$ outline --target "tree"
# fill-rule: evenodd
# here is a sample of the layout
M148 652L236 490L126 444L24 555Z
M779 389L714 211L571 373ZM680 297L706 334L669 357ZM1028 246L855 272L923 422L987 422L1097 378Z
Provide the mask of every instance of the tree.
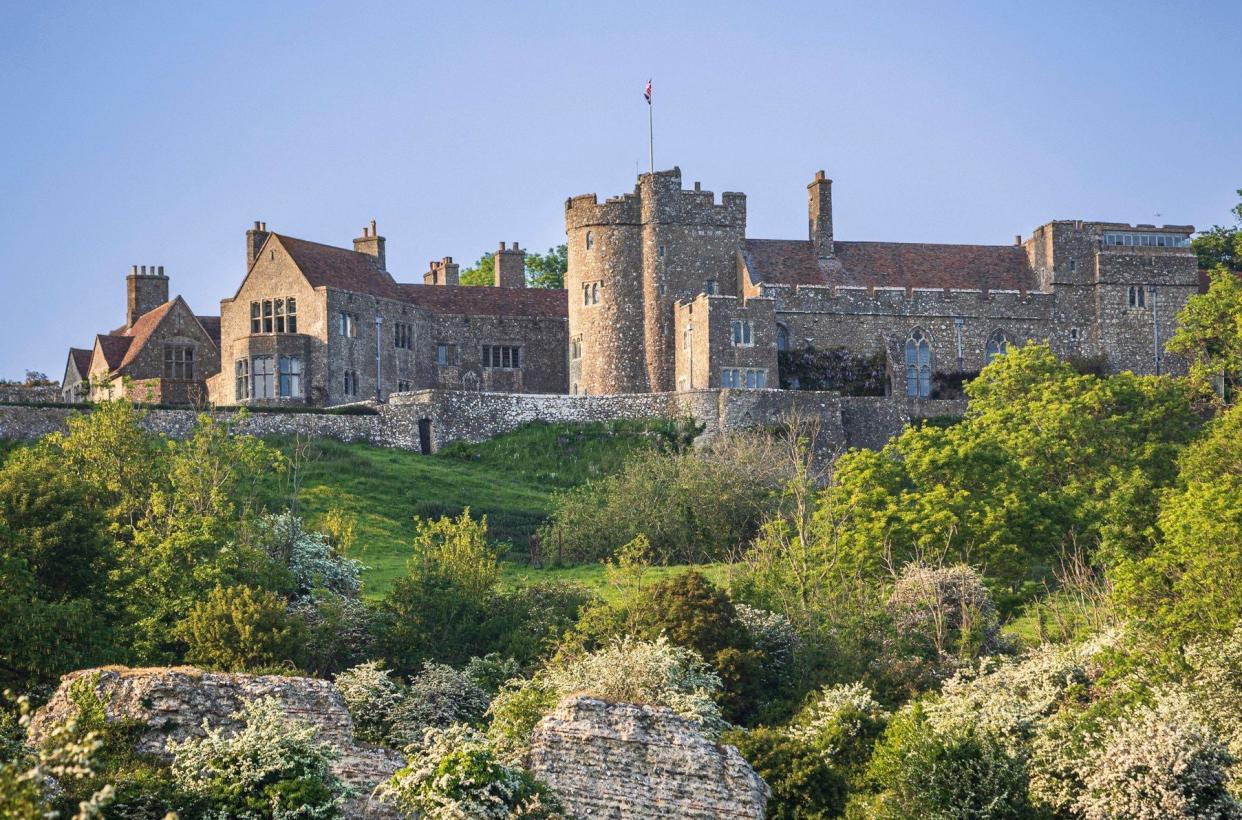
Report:
M234 672L242 672L275 666L290 659L299 644L289 617L286 601L273 592L244 586L218 587L210 592L205 600L192 608L181 629L188 647L186 658L190 662Z
M1191 241L1192 246L1198 258L1199 268L1206 270L1214 270L1220 268L1235 270L1242 269L1242 230L1237 227L1224 227L1219 225L1201 233ZM1242 226L1242 202L1232 210L1238 223ZM1238 189L1237 194L1242 198L1242 189Z
M531 287L557 289L565 287L565 277L568 265L567 244L563 244L550 248L545 254L533 253L528 253L525 261L528 282Z
M1242 276L1220 266L1211 272L1208 292L1190 297L1178 318L1177 328L1167 345L1168 351L1185 355L1190 361L1190 378L1205 392L1221 387L1222 398L1227 402L1234 401L1242 381Z
M489 287L494 285L495 279L495 260L493 252L487 252L472 266L461 271L459 275L459 284L465 286L480 286Z

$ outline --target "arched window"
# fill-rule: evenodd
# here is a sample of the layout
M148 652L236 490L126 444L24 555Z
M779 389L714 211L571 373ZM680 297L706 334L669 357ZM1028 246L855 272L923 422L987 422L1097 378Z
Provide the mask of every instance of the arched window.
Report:
M591 304L598 304L599 300L599 283L592 284L591 293Z
M777 326L777 345L778 351L787 351L789 347L788 329L783 325L779 324Z
M931 373L931 351L930 342L921 328L914 328L905 344L906 390L908 396L925 398L930 395Z
M592 250L594 246L594 240L592 231L588 230L586 234L585 241L586 250Z
M583 296L583 305L590 305L590 284L583 284L582 288Z
M1007 352L1009 344L1009 340L1003 331L996 329L988 338L985 350L985 363L991 363L994 358Z

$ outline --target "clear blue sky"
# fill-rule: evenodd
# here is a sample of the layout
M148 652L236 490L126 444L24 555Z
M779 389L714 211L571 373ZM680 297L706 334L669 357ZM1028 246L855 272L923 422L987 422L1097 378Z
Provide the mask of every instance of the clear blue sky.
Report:
M417 280L429 259L449 255L468 263L502 239L541 249L563 241L563 199L582 192L612 195L631 189L647 150L643 83L655 78L656 166L681 165L686 183L747 193L750 237L793 238L805 236L805 185L821 166L833 177L838 238L1001 243L1057 217L1207 225L1226 222L1242 181L1242 127L1238 67L1242 2L730 3L288 3L254 0L244 3L2 3L0 9L0 277L0 376L19 377L30 367L60 378L68 345L89 346L95 334L123 323L125 275L132 263L162 265L197 313L214 313L244 274L244 230L256 218L292 235L344 246L373 217L388 240L389 269L401 280Z

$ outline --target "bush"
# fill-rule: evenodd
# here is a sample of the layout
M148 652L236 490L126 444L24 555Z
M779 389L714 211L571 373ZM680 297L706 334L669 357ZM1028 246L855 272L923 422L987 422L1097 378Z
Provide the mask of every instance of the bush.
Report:
M846 801L846 783L840 772L832 766L818 750L799 739L779 730L761 727L750 730L737 730L726 733L722 738L723 742L733 744L772 790L766 809L766 817L772 820L823 820L840 816Z
M299 665L308 671L320 676L330 675L359 662L371 653L371 612L360 599L341 595L324 590L315 590L310 595L297 599L289 608L290 615L296 622L295 630L305 636L299 651Z
M428 729L444 729L454 724L477 726L482 723L490 699L487 693L467 674L442 664L428 663L410 683L392 714L392 721L387 740L390 745L402 747L420 740Z
M292 659L298 642L285 599L270 591L243 586L217 587L208 593L206 600L194 605L180 631L188 646L186 658L189 662L233 672L240 672L275 666Z
M789 734L820 755L822 759L850 779L855 780L869 759L873 745L884 729L890 716L872 697L870 691L859 683L823 688L798 715L789 730Z
M317 728L288 718L274 698L266 698L244 704L234 717L244 722L241 730L229 735L204 723L205 736L190 738L181 743L169 742L168 750L174 755L172 770L177 784L189 792L210 799L226 817L244 820L265 820L279 818L312 818L328 820L342 816L341 806L349 791L336 777L329 764L339 756L330 746L315 741Z
M378 662L368 661L336 675L334 682L340 692L353 721L356 736L371 743L381 743L387 738L392 722L392 713L403 697L402 688Z
M471 658L464 670L473 681L491 697L499 692L504 683L520 676L521 670L520 664L515 659L503 657L497 653L490 653L482 657Z
M513 817L528 820L563 817L558 802L548 789L521 768L502 762L484 735L469 727L454 724L447 729L429 729L422 739L407 748L408 763L379 789L385 801L393 803L407 816L425 817L429 820L508 820Z
M269 553L277 563L287 566L292 577L294 596L309 596L313 590L324 589L342 596L356 597L360 589L360 575L363 565L359 562L345 557L338 552L328 535L304 530L301 519L288 512L270 516L265 519L261 536Z

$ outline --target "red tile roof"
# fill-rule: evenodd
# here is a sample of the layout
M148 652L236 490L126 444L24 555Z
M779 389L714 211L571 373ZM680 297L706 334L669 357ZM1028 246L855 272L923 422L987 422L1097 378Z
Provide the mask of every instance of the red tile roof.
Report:
M95 338L109 371L116 371L120 366L133 341L132 337L108 334L100 334Z
M937 288L959 288L1033 290L1038 286L1024 249L1010 245L949 245L921 243L860 242L834 242L835 259L823 264L816 256L813 244L808 240L746 240L744 252L753 280L766 283Z
M400 295L392 277L376 268L372 256L355 251L277 234L272 234L272 239L276 240L286 251L312 287L327 287L340 290L352 291L392 299L399 299Z
M131 363L139 354L152 334L177 301L182 301L179 296L140 316L124 333L132 340L124 357L116 369L122 368Z
M73 365L79 376L85 377L89 374L90 366L90 362L93 355L93 351L88 349L71 348L69 350L69 360Z
M414 284L400 284L401 299L437 314L568 318L568 295L565 289L529 288L504 288L481 286L449 286Z

